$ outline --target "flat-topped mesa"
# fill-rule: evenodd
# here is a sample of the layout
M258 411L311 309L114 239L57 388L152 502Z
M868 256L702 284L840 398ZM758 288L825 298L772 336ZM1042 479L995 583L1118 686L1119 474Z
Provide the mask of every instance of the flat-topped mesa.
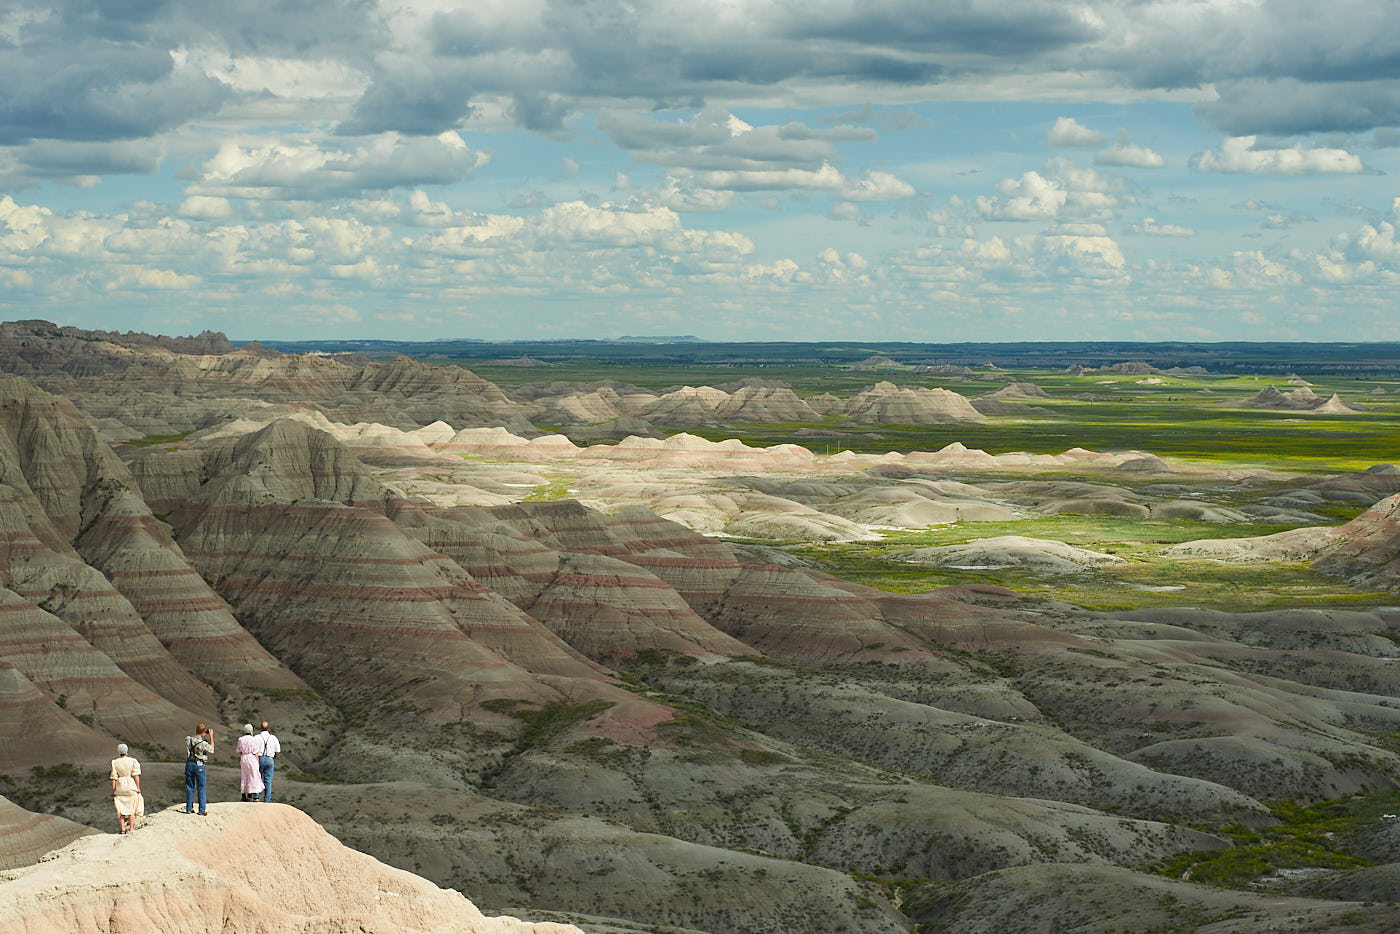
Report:
M6 905L5 929L24 934L100 934L117 929L169 934L300 934L310 931L392 931L401 934L583 934L574 925L524 922L510 917L487 918L466 897L342 845L302 812L281 803L251 807L212 803L207 818L194 822L173 808L151 814L135 832L124 837L102 834L79 837L44 861L13 872L0 885L0 898ZM230 858L251 840L258 841L257 859Z

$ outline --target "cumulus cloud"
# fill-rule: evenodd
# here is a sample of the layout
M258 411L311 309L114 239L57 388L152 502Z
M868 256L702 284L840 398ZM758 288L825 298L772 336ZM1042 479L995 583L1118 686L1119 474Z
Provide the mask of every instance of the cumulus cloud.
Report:
M1059 117L1047 134L1047 144L1056 147L1081 147L1090 148L1102 146L1107 140L1103 134L1085 127L1070 117Z
M279 142L246 146L229 142L199 168L199 176L189 189L192 194L268 199L336 197L364 191L431 184L445 184L463 180L490 158L486 153L470 149L456 132L448 131L436 137L404 137L393 134L382 135L351 149L328 149L310 141Z
M194 195L183 200L178 209L178 213L184 217L200 220L222 220L231 217L233 213L233 207L226 198L202 195Z
M1047 161L1040 171L1028 171L1018 179L1004 179L997 186L1000 197L977 196L975 208L981 216L990 220L1031 221L1067 218L1095 220L1113 218L1124 205L1134 202L1122 179L1075 163L1071 160L1057 156Z
M1118 140L1114 145L1095 153L1094 164L1109 166L1145 168L1163 168L1166 164L1165 158L1151 149L1133 144L1126 132L1120 132Z
M847 179L839 191L839 196L846 201L857 202L883 202L901 200L915 196L918 192L912 185L892 174L872 169L863 179Z
M1107 235L1087 235L1071 233L1052 233L1039 238L1039 253L1052 263L1054 269L1065 274L1092 277L1107 277L1119 275L1125 265L1125 259L1117 242Z
M1028 171L1019 179L1005 179L997 186L1002 198L978 196L975 203L978 211L986 219L1024 221L1053 219L1058 216L1069 195L1056 180L1046 178L1036 171Z
M1360 173L1365 169L1360 157L1341 149L1327 148L1304 149L1300 144L1289 148L1255 149L1256 136L1226 138L1219 150L1208 150L1192 157L1188 164L1197 171L1212 172L1290 175L1294 176L1327 173Z

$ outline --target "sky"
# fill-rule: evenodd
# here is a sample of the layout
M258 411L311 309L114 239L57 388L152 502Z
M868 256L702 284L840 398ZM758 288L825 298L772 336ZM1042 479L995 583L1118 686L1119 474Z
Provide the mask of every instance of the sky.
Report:
M0 1L0 317L173 335L220 329L233 338L548 339L688 334L714 340L1400 340L1400 0L765 0L385 0Z

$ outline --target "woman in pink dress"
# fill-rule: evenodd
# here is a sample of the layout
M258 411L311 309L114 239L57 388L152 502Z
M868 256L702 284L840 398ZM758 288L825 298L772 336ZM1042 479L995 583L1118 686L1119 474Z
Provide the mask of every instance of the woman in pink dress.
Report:
M255 800L263 791L263 784L259 767L260 741L253 733L252 724L244 724L244 735L239 738L236 750L239 757L241 774L241 801Z

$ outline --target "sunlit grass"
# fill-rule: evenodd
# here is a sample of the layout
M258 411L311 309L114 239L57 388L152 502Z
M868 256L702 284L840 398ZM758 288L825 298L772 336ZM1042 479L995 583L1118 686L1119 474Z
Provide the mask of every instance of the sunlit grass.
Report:
M1068 603L1099 611L1122 611L1165 606L1194 606L1233 611L1252 611L1301 606L1370 606L1394 603L1394 595L1357 589L1342 581L1320 574L1304 564L1273 562L1233 566L1208 560L1172 558L1157 553L1167 545L1204 538L1250 537L1281 531L1284 525L1224 525L1190 521L1059 515L1007 522L963 523L916 532L895 532L876 542L789 544L783 549L842 579L893 592L918 593L942 587L974 584L1006 587L1033 599ZM916 549L964 543L1007 534L1057 541L1124 559L1124 564L1064 573L1024 567L961 569L909 563L898 555Z

